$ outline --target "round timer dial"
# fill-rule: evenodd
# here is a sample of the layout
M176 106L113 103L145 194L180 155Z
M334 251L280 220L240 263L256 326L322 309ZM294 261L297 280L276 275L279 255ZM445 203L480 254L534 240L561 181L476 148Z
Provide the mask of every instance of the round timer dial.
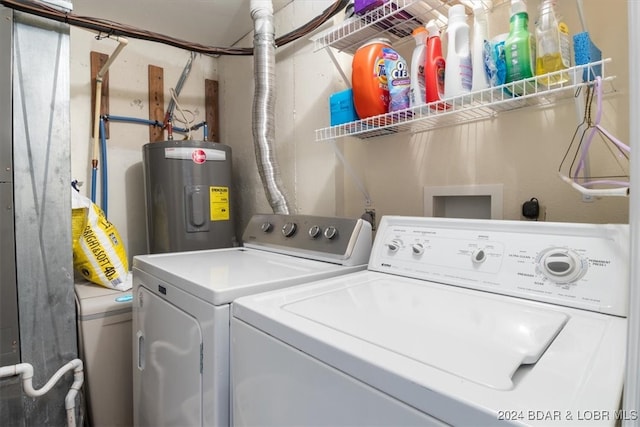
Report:
M337 237L338 233L338 232L337 228L333 226L330 226L326 228L323 234L326 239L331 240Z
M588 267L588 262L573 250L564 248L550 248L541 253L538 259L538 270L541 274L554 283L563 284L575 282L584 276Z
M314 225L309 229L308 233L310 237L314 239L319 237L322 231L320 227L316 225Z
M386 245L391 252L397 252L402 246L402 241L398 239L394 239L389 242Z
M292 222L287 222L282 228L282 234L287 238L291 237L295 234L297 230L297 226L296 224Z

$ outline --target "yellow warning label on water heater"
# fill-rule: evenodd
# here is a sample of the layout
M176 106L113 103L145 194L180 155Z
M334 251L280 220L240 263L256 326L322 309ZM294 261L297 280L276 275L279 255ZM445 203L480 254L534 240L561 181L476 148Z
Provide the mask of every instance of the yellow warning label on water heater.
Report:
M212 186L210 189L210 221L218 221L229 220L230 216L229 195L229 187L216 187Z

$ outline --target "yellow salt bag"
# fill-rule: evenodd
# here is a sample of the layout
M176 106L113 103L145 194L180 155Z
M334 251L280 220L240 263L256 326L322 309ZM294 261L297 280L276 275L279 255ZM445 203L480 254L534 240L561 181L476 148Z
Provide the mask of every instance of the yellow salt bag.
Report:
M127 253L122 240L115 226L107 220L102 210L88 198L73 190L72 195L72 225L73 247L73 261L74 269L86 279L96 284L109 288L124 291L131 289L131 281L127 280L129 274ZM82 230L81 235L78 230Z

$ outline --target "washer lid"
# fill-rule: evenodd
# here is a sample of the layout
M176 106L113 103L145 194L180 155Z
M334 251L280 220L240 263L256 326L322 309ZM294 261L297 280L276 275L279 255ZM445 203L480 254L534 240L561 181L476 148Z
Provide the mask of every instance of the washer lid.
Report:
M507 391L514 387L512 376L521 365L535 364L568 320L567 314L538 307L523 306L507 300L497 300L467 293L457 294L442 288L426 290L423 284L411 281L397 283L392 280L381 278L362 285L339 289L310 298L283 305L283 310L368 342L424 364L488 387Z
M534 411L552 411L564 423L595 407L609 411L612 418L619 405L624 375L626 319L619 317L370 271L363 271L286 289L237 299L232 306L234 317L382 392L452 425L494 425L504 411L518 415L513 421L547 426L549 421Z

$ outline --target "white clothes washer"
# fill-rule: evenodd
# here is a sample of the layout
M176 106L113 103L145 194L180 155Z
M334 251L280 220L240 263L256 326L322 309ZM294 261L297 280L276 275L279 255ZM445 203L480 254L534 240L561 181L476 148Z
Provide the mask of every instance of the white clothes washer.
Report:
M629 257L629 226L430 218L382 217L367 270L291 288L237 299L232 310L232 420L234 426L351 426L454 425L458 426L507 425L614 425L617 421L638 416L620 411L626 347Z
M291 215L264 214L252 216L243 236L244 247L164 254L136 256L133 262L133 374L134 426L229 426L229 337L230 305L237 297L286 287L365 269L371 249L371 224L360 219Z

